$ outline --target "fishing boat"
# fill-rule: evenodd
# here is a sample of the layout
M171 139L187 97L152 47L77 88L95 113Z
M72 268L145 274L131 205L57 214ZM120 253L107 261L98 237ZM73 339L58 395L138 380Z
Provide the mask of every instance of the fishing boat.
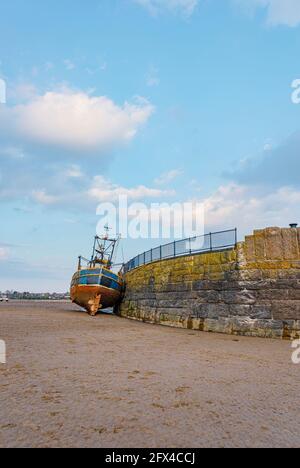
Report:
M88 260L81 256L79 257L78 268L77 272L73 276L71 286L71 298L72 302L85 309L91 316L95 316L100 310L114 307L120 301L124 286L122 274L112 272L113 260L116 250L120 238L109 238L108 229L110 228L106 227L106 236L100 237L96 236L94 242L92 257Z

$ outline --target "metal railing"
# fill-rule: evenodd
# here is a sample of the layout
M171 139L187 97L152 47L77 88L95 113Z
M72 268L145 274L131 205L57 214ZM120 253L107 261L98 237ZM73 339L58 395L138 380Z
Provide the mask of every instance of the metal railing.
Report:
M204 235L177 241L157 247L135 257L125 264L123 268L124 273L125 273L139 267L156 261L183 256L215 251L225 250L234 247L237 243L237 228L234 229L206 234Z

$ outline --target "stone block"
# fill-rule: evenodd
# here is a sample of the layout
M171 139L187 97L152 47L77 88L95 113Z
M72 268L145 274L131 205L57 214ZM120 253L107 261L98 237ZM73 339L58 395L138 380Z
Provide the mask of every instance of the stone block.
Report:
M273 319L278 320L300 320L300 301L292 301L288 300L290 301L276 301L272 303L272 313Z
M227 304L243 304L250 305L255 303L256 299L256 293L255 291L251 291L244 289L246 290L232 291L222 291L221 295L220 296L220 300L225 302Z
M257 291L257 300L260 301L270 301L283 300L287 300L288 298L288 290L282 289L273 289L263 288ZM299 297L300 299L300 294Z
M279 277L279 273L277 269L263 269L262 272L262 276L263 280L275 280Z
M284 258L282 241L281 230L280 228L267 228L265 231L266 254L266 258L270 260L281 260Z
M286 297L290 300L295 300L300 301L300 290L299 288L295 289L296 288L292 288L286 291L289 297Z
M166 285L165 286L164 290L167 292L179 292L184 293L188 292L192 290L192 282L188 283L170 283Z
M199 318L204 319L208 317L208 309L207 304L201 304L197 303L199 304L193 304L193 305L191 309L192 313L196 318L201 319Z
M265 258L265 246L266 248L265 241L265 235L264 230L256 230L258 231L254 231L255 255L256 259L257 260L264 260Z
M206 280L201 280L197 281L193 281L192 285L192 289L195 291L203 290L207 290L212 289L210 281Z
M210 319L218 319L221 317L228 317L229 315L229 306L224 304L207 304L206 308L207 312L207 317Z
M252 261L254 262L256 258L255 245L254 236L246 236L245 238L245 242L244 247L245 257L247 261Z
M256 269L250 270L250 269L248 270L241 270L239 274L240 278L239 277L240 281L258 281L262 280L262 272L260 269Z
M251 313L252 309L252 306L250 305L235 304L231 304L229 307L229 315L234 317L238 316L243 317L249 317Z
M230 319L228 318L225 318L217 320L211 319L206 319L203 326L203 331L214 333L221 333L232 334L232 324Z
M299 255L298 237L297 230L295 229L282 229L281 231L282 235L283 255L284 259L291 260L295 260L300 258Z
M166 308L168 307L163 308L158 307L156 311L159 315L166 315L170 317L178 316L183 317L189 316L191 312L191 309L189 308Z
M250 317L251 319L266 320L271 320L272 318L272 309L271 305L255 305L251 307Z

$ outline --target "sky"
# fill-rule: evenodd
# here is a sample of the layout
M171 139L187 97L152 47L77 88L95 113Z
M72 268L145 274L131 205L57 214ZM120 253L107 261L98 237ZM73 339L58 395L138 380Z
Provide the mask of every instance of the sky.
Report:
M126 194L131 202L166 203L197 201L205 206L205 228L207 232L237 227L240 240L255 229L270 226L284 226L300 221L300 91L300 18L300 2L296 0L105 0L43 0L2 0L0 19L0 84L6 84L6 102L0 100L0 290L67 291L79 254L89 256L99 217L95 211L99 203L117 200L118 195ZM158 240L124 240L117 260L127 260L151 246L160 245Z

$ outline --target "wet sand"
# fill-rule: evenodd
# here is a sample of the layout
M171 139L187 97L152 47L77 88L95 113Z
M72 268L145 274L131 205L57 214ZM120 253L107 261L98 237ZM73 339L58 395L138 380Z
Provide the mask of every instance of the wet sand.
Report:
M117 317L100 315L93 319L70 304L56 303L12 302L8 304L0 303L0 338L7 343L7 365L0 364L0 447L97 447L116 448L139 447L296 447L300 445L300 367L291 363L291 344L287 342L209 334L168 328L129 321Z

